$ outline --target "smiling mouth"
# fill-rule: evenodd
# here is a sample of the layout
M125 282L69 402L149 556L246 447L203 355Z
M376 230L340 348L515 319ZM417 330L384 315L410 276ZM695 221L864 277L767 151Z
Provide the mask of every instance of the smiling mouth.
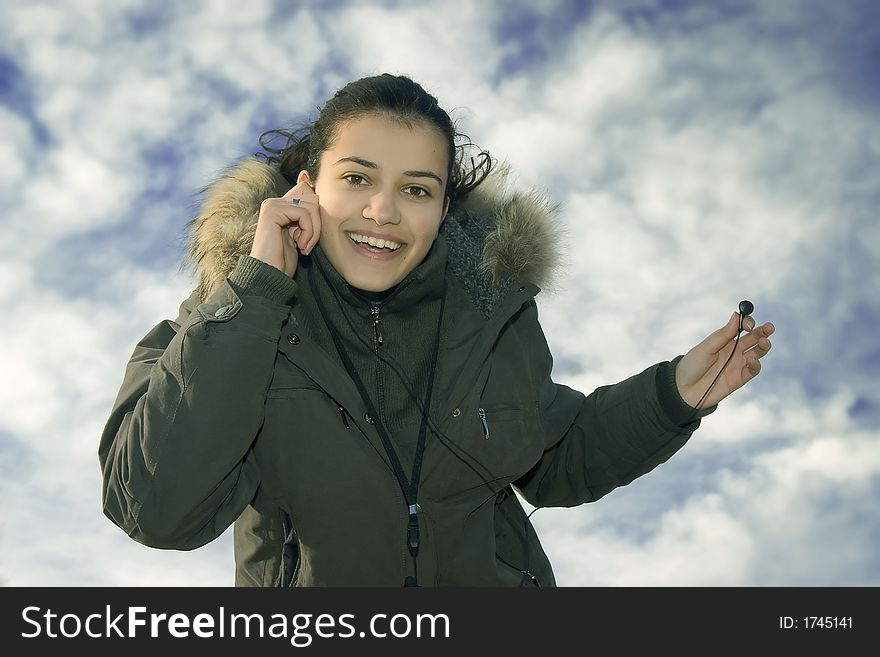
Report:
M393 252L401 248L403 244L389 240L367 236L351 232L346 234L348 235L349 239L356 243L365 245L381 251Z

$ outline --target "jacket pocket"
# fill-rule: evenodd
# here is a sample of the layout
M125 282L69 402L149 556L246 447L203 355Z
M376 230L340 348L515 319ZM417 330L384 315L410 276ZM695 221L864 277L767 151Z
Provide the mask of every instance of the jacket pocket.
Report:
M474 458L484 466L493 479L515 478L528 471L540 457L542 446L541 438L534 429L531 415L522 408L513 404L480 404L468 414L468 420L461 446Z
M522 410L514 406L506 406L486 407L480 406L477 411L483 431L483 437L488 440L491 436L491 426L496 422L508 422L510 421L522 423L524 419Z
M323 389L303 371L297 368L280 362L280 358L276 358L276 363L272 380L267 391L267 397L272 398L281 398L293 396L304 391L312 391L323 392Z
M310 391L323 394L325 392L320 388L314 385L309 385L303 384L301 385L271 386L267 392L267 398L273 398L278 399L290 397L294 397L301 393Z

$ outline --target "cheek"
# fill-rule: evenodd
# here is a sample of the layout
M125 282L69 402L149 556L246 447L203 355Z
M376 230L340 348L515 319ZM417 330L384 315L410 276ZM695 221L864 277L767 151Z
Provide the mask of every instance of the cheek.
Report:
M339 226L343 218L350 215L351 209L344 204L344 196L340 196L334 189L316 184L316 193L318 197L318 206L322 227L322 234L327 232Z
M419 242L426 242L428 246L435 240L438 234L441 223L441 218L437 212L431 212L416 218L412 225L413 234L417 238Z
M322 236L335 234L338 231L341 224L341 215L332 206L330 207L321 202L319 206L321 225L321 232Z
M326 237L334 232L334 228L331 226L330 222L326 221L322 216L321 233L322 237Z
M438 235L439 229L439 223L432 223L420 228L417 234L417 238L425 250L429 249L432 243L434 242Z

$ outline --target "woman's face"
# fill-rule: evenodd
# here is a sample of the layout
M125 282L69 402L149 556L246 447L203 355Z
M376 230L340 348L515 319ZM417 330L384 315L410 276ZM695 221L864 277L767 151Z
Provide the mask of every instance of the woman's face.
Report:
M385 291L401 282L425 257L437 235L448 206L443 194L447 175L447 149L441 134L427 124L417 124L411 129L379 115L367 115L342 124L331 146L321 154L319 173L314 183L321 214L321 246L336 270L355 288L369 292ZM297 182L308 181L308 173L302 170Z

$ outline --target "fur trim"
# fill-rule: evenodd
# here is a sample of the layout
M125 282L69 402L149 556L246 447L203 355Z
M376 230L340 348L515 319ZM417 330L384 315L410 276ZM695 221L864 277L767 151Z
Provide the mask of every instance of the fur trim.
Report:
M249 254L252 246L262 201L267 198L283 196L291 187L278 171L251 157L228 167L215 182L202 191L206 193L198 215L190 222L189 231L190 242L187 259L197 272L199 280L198 287L200 297L203 302L234 269L240 256Z
M552 204L546 195L537 191L510 192L512 174L507 163L498 166L467 200L463 207L468 211L489 218L494 229L484 237L483 244L481 270L490 275L494 285L499 286L511 279L525 280L541 287L549 285L560 262L561 228L552 221L558 210L558 206Z
M509 192L509 166L500 165L469 195L456 216L446 218L467 224L470 214L484 220L478 223L486 228L467 233L471 239L482 241L482 259L479 274L489 279L494 287L499 288L514 279L531 282L540 287L547 286L559 262L560 230L553 220L556 209L543 194L535 192ZM240 256L250 253L262 201L267 198L283 196L291 186L277 170L254 158L247 158L229 166L216 181L203 190L204 196L199 213L189 224L189 248L186 258L197 272L199 297L204 301L234 269Z

